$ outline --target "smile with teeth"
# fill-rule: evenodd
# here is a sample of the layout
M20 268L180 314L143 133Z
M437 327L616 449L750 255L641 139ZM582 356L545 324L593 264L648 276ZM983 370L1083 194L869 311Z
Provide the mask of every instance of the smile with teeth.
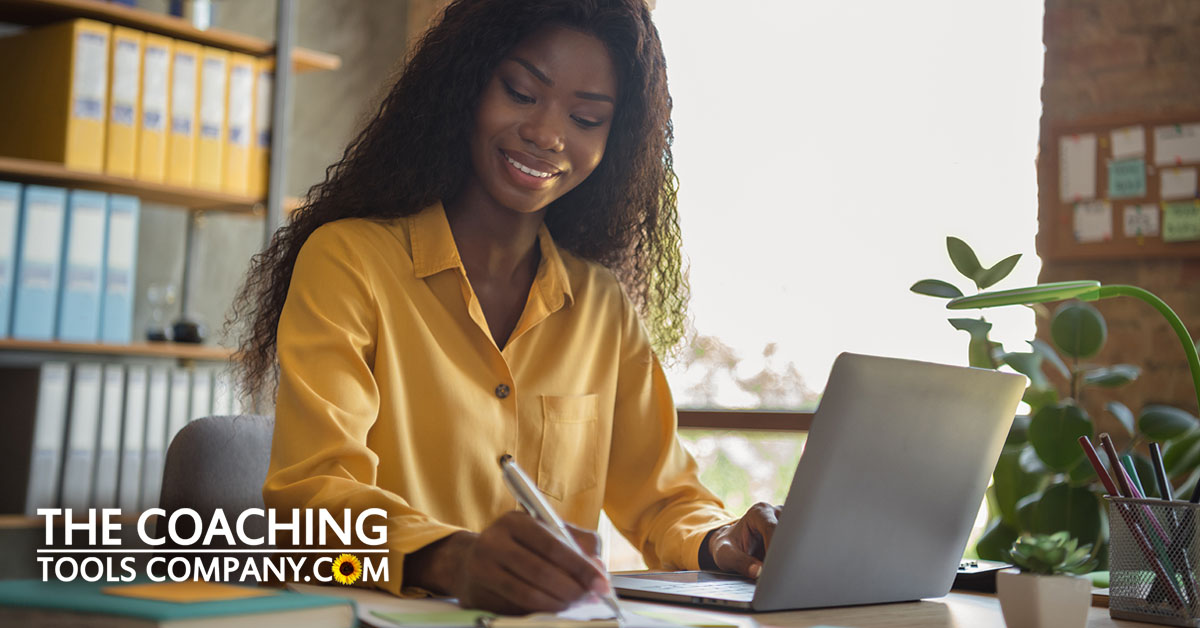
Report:
M558 174L557 172L553 173L544 172L530 168L508 156L506 153L504 156L510 164L522 172L529 175L540 178L550 178Z

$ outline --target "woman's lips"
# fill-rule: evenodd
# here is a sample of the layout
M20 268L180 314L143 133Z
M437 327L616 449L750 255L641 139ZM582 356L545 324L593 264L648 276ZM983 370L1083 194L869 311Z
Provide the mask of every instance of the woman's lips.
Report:
M551 167L538 160L526 159L522 160L504 150L500 150L500 156L508 173L515 183L523 187L534 189L540 189L549 185L555 178L561 174L561 170ZM535 161L537 165L528 165L526 161Z

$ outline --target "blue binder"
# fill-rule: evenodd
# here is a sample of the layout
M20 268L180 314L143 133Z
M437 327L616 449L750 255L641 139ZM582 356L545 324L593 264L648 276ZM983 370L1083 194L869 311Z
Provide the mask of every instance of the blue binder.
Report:
M132 340L133 314L138 229L140 214L140 203L137 197L113 194L109 196L107 238L102 303L100 341L107 343L129 344Z
M99 338L101 301L106 238L107 194L83 190L70 190L68 197L65 240L61 264L62 270L59 314L56 337L61 340L79 342L96 342Z
M0 182L0 337L9 336L13 298L16 260L17 237L20 211L20 185L15 183Z
M25 187L22 199L18 244L12 327L12 337L33 340L49 340L53 338L58 304L60 267L66 204L66 191L59 188L29 185Z

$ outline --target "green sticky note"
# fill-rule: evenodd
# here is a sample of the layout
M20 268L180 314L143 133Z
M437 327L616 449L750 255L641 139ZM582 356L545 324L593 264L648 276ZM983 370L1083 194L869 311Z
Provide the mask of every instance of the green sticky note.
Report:
M484 611L472 610L454 610L446 611L417 613L372 611L372 614L395 624L406 626L474 626L480 617L495 617L495 615Z
M1163 215L1162 236L1164 242L1183 242L1200 240L1200 203L1194 202L1180 202L1163 204Z
M1136 158L1137 159L1116 160L1108 162L1108 176L1109 198L1113 199L1128 198L1138 198L1146 196L1146 171L1144 159Z

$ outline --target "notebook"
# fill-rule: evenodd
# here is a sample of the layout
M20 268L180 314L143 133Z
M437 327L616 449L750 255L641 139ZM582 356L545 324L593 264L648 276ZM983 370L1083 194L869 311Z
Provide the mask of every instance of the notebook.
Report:
M758 581L720 573L672 572L613 576L614 589L624 597L765 611L907 601L948 594L987 485L1025 387L1024 376L988 370L844 353L837 358L817 411Z

